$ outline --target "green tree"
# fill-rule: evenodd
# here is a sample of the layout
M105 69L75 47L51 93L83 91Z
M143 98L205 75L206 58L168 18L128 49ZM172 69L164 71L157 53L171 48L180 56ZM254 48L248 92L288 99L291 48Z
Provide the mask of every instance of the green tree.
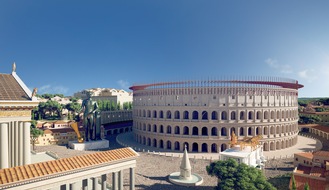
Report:
M39 129L35 127L34 126L33 128L31 124L30 132L30 136L31 142L33 149L34 150L35 150L35 146L37 138L45 133L44 132L44 131Z
M293 174L292 173L291 182L292 180L291 190L297 190L296 182Z
M218 177L218 184L216 189L221 190L246 190L244 189L253 190L276 190L269 182L267 182L265 177L262 172L258 169L247 165L243 163L239 165L235 159L229 159L225 161L217 161L210 164L206 169L209 175Z
M71 102L73 103L69 103L65 105L65 108L72 114L70 115L76 116L81 109L81 104L80 104L76 102Z
M307 182L306 182L304 186L304 190L310 190L310 188Z

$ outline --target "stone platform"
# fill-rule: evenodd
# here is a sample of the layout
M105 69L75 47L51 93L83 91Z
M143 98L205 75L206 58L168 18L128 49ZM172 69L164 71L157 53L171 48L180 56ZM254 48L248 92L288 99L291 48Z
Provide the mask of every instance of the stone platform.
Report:
M81 143L79 143L76 141L69 141L69 143L68 144L71 149L78 150L90 150L101 149L108 148L109 146L109 141L105 139L101 139L103 140L94 141L90 141Z

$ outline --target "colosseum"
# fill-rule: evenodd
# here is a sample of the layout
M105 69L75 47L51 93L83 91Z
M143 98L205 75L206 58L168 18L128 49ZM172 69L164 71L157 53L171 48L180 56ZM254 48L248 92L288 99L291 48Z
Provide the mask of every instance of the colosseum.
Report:
M230 137L233 131L238 136L238 140L258 135L262 135L261 143L264 151L273 151L287 148L293 146L297 143L298 129L298 89L304 87L295 80L273 77L249 77L243 78L236 78L209 80L169 82L163 82L150 84L136 85L129 88L133 91L133 128L134 138L138 143L162 149L182 151L185 144L189 151L215 153L223 151L229 147Z

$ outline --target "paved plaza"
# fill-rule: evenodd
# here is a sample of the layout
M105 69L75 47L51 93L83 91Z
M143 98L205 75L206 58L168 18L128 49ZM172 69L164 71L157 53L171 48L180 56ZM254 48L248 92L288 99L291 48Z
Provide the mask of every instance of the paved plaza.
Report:
M141 155L137 158L136 179L135 177L136 185L136 189L159 190L163 189L178 190L192 189L205 190L210 190L217 185L217 179L208 175L205 168L210 164L212 160L218 159L218 154L190 153L189 154L192 167L192 173L196 173L202 176L204 180L203 184L201 186L193 187L184 187L175 185L169 182L168 175L174 172L178 172L182 157L182 153L176 152L163 152L163 149L153 149L149 147L141 145L133 141L131 133L125 133L117 136L113 136L106 138L110 141L110 145L109 149L121 148L123 146L117 143L115 139L120 140L121 144L129 145L135 149ZM298 145L284 150L272 152L265 152L266 157L274 155L280 159L269 159L266 165L264 172L267 177L273 177L278 175L282 175L286 173L291 173L293 169L293 164L292 166L293 159L291 156L286 159L286 155L291 155L295 152L306 151L311 151L322 147L321 143L315 139L299 136L298 139ZM50 146L38 146L35 151L39 152L50 151L56 154L60 158L64 158L79 155L88 154L97 151L80 151L69 149L65 146L52 145ZM124 189L129 189L129 176L128 171L124 170ZM111 175L109 175L107 180L108 184L111 184Z

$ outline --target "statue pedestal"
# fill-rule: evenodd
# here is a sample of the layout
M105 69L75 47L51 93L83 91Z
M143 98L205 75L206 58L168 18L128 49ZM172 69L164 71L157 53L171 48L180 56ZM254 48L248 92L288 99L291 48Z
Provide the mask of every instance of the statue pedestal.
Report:
M68 146L69 144L69 147L75 150L90 150L101 149L108 148L109 146L109 141L105 139L101 139L103 140L94 141L82 142L84 143L79 143L76 141L69 141Z

